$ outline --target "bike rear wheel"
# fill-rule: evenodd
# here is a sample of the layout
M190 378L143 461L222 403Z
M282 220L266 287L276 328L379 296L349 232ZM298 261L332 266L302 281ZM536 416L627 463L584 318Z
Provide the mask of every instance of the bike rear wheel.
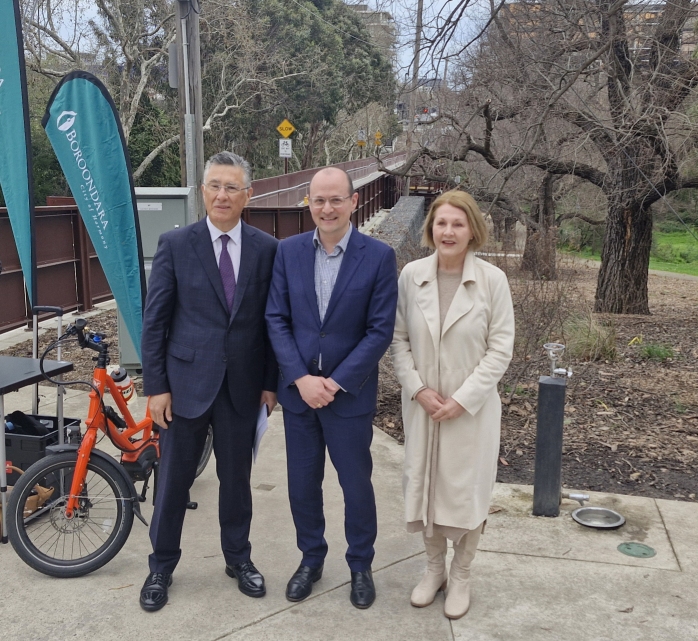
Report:
M213 448L213 430L211 426L209 426L202 454L197 465L195 478L199 477L206 467L210 459Z
M78 453L69 452L45 458L30 466L13 489L8 506L7 528L11 543L22 560L34 569L48 575L67 578L85 575L105 565L120 551L129 536L134 518L131 492L115 464L93 457L89 460L84 488L80 496L78 508L70 519L65 512ZM26 513L27 501L32 496L36 484L45 487L53 487L53 492L44 505L32 514Z

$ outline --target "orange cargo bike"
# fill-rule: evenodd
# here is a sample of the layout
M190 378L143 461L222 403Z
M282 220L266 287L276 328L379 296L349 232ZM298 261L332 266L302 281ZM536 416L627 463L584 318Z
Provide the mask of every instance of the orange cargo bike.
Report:
M48 380L59 385L85 384L91 387L89 411L85 421L86 429L79 442L48 446L45 457L30 466L15 485L8 504L7 525L10 540L16 552L30 566L40 572L57 577L75 577L87 574L107 564L124 545L130 533L135 516L147 526L140 510L140 502L145 501L149 480L154 479L154 495L157 491L157 474L159 455L159 432L147 409L144 420L136 422L128 409L127 398L135 392L132 384L116 371L108 374L109 348L104 335L88 330L85 319L78 319L60 338L46 349L41 360L60 343L77 340L81 348L97 351L93 380L72 382L54 380L44 374ZM120 461L97 448L98 438L104 434L121 453ZM38 510L27 509L38 487L52 491ZM206 445L197 469L197 476L202 472L211 455L213 432L209 429ZM107 391L116 405L116 409L104 403ZM141 494L136 491L135 482L144 482Z

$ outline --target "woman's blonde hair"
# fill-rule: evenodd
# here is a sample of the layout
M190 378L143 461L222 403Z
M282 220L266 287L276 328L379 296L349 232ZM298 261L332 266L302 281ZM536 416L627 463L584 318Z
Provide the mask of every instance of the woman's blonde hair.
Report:
M475 250L483 246L487 239L487 227L482 213L472 196L466 192L459 190L452 190L443 193L433 201L426 218L422 230L422 245L432 249L436 249L433 237L433 226L436 212L441 205L449 204L462 210L466 215L473 238L469 245L469 249Z

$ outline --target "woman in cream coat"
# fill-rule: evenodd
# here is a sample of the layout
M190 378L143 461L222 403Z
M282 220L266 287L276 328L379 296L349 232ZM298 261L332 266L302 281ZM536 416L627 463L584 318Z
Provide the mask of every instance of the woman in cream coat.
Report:
M487 232L483 217L473 198L463 191L450 191L435 199L424 224L423 244L436 250L433 255L407 264L400 275L397 318L391 352L395 370L402 387L402 406L405 437L405 461L403 483L408 532L423 532L428 569L412 594L411 604L420 608L433 603L436 593L449 584L444 609L447 618L459 618L467 612L470 602L469 571L487 515L495 480L500 438L501 404L496 387L511 361L514 338L514 314L507 278L500 269L474 256L474 250L485 243ZM447 577L445 562L448 539L453 540L454 558Z

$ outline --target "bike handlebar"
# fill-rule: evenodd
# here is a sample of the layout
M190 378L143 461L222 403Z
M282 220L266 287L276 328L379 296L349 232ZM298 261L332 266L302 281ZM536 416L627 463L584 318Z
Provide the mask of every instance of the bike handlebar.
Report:
M81 348L87 348L100 353L106 352L108 348L108 344L103 342L104 335L95 332L85 331L87 324L86 319L77 319L73 325L68 330L67 334L75 334Z

